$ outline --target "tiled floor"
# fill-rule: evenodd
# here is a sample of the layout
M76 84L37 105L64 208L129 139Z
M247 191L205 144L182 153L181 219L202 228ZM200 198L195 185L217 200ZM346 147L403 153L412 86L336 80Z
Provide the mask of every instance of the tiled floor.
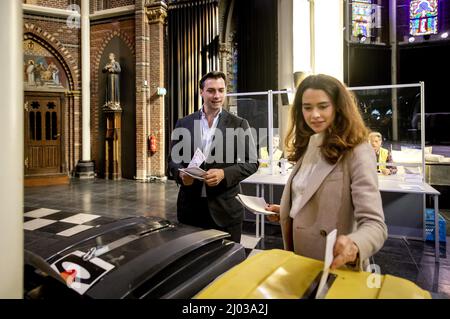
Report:
M132 216L158 216L176 222L176 208L177 186L172 180L165 183L145 183L128 180L110 181L100 179L90 180L81 180L73 179L69 185L41 187L37 188L25 188L25 202L26 212L42 208L60 210L63 214L67 212L81 214L93 214L108 217L118 218ZM441 264L436 264L434 260L434 243L389 238L382 249L373 258L372 262L379 266L382 274L390 274L411 280L423 288L436 293L440 296L450 297L450 253L446 246L441 244ZM278 226L266 225L266 237L262 241L255 238L255 225L251 222L244 222L242 244L246 247L247 255L252 255L261 250L277 248L282 248L281 234Z

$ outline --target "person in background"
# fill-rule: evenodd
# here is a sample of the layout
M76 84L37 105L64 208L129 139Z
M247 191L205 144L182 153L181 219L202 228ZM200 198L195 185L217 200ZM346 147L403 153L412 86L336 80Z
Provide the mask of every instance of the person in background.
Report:
M371 147L367 141L368 131L359 112L353 95L339 80L327 75L320 74L306 77L297 88L294 104L291 113L292 122L286 138L286 144L290 160L297 161L284 189L280 205L268 205L267 210L278 213L268 219L280 221L285 249L307 257L323 260L327 234L337 228L337 237L333 250L334 257L331 268L338 268L344 265L356 270L366 269L368 262L368 258L377 252L383 245L387 237L387 232L375 168L376 164Z
M283 151L279 149L279 145L280 139L279 135L274 135L272 141L272 145L273 151L272 160L277 161L281 159L283 155ZM262 147L260 150L260 158L264 160L268 160L270 157L269 158L268 146L266 147ZM260 163L261 167L266 167L269 166L265 163Z
M177 203L177 220L182 223L207 229L211 228L225 231L231 234L231 240L240 243L244 213L243 205L235 198L239 191L239 184L242 180L256 172L258 167L256 147L251 134L246 138L246 132L250 132L248 123L245 119L235 116L223 109L226 93L226 76L223 72L212 71L203 76L200 82L200 93L204 102L201 109L183 118L178 120L174 130L188 130L190 139L187 145L196 145L195 136L201 137L200 146L202 153L206 156L206 160L200 167L206 171L203 181L193 178L178 169L188 167L189 162L184 161L174 152L178 143L185 143L184 136L176 137L173 133L169 163L169 168L172 175L180 186ZM226 130L234 130L238 134L233 138L228 138ZM190 147L190 160L194 155L195 147ZM217 141L219 135L226 140ZM209 160L209 156L215 160Z
M375 152L375 158L378 163L393 163L391 152L387 149L381 147L382 143L382 137L381 133L377 132L371 132L369 135L369 141L373 148ZM378 165L377 170L384 175L391 175L397 173L397 166L390 166Z

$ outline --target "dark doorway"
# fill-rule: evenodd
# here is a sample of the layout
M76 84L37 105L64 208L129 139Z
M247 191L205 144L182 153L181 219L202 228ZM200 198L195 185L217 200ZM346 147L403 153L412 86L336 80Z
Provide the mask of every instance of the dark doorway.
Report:
M61 107L63 98L60 94L45 93L45 94L36 93L25 94L25 105L24 124L25 130L24 139L25 175L40 175L62 173L62 146L61 125L62 111Z

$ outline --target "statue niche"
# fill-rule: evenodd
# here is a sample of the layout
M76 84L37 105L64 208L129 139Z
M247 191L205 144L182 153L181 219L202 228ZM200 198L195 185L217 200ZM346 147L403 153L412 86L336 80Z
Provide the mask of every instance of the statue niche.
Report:
M119 78L119 74L121 70L120 64L115 59L115 53L109 53L109 61L103 68L102 72L107 74L106 92L105 103L103 106L103 111L106 117L105 155L105 179L115 179L113 180L121 179L121 117L122 109L120 105Z

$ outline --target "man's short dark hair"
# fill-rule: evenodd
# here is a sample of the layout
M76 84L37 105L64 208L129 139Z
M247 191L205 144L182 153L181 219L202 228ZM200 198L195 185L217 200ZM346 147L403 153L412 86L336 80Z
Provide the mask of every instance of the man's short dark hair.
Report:
M202 89L204 88L204 84L207 79L217 79L222 78L226 85L226 76L223 72L217 71L211 71L203 76L199 82L200 89Z

